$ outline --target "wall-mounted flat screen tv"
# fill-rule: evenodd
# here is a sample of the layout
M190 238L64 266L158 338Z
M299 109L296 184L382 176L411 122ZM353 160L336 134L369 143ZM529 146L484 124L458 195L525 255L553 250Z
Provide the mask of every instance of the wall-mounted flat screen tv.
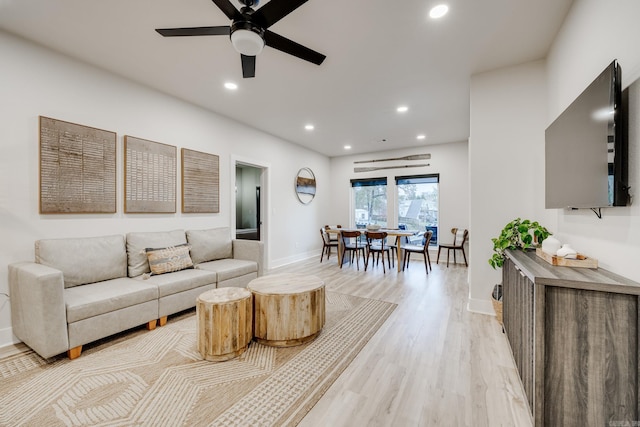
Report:
M621 87L621 69L615 59L571 104L545 131L545 208L595 208L627 205L629 200L627 179L628 171L627 136Z

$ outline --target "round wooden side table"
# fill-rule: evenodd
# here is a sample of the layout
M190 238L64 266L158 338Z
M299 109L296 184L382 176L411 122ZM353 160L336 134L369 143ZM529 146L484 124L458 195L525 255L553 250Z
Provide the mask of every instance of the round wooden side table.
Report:
M251 292L244 288L228 287L210 290L200 295L196 302L197 324L197 347L200 354L204 359L211 361L224 361L237 357L245 351L253 336L252 330L253 308Z
M314 339L320 332L325 323L325 283L316 276L297 274L275 274L254 279L247 286L254 296L254 336L256 341L263 344L276 347L286 347L299 345Z

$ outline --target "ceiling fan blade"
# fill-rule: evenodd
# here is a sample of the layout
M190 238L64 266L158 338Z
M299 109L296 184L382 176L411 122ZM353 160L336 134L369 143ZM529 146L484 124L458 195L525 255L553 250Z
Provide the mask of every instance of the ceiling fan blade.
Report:
M272 0L255 11L252 16L252 20L265 29L271 26L290 13L299 7L308 0Z
M158 33L166 37L187 36L197 36L220 35L230 35L230 26L214 26L212 27L202 27L180 28L156 29Z
M251 56L241 55L242 68L243 74L243 78L251 78L255 77L255 72L256 56Z
M319 65L325 60L326 56L286 38L266 29L264 36L265 44L273 48L297 57L315 64Z
M240 12L232 4L229 0L212 0L223 13L231 20L241 17Z

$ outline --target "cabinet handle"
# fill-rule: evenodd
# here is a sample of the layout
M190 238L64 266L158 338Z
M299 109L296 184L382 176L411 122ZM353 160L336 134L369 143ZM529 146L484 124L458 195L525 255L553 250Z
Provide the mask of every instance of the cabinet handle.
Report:
M522 277L525 277L525 275L522 271L518 266L514 264L515 269L517 270Z

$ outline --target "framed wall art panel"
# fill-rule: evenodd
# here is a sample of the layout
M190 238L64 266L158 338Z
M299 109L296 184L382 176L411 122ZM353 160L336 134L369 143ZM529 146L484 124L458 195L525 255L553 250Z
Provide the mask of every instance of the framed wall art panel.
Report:
M87 213L116 213L116 133L46 117L39 116L39 152L40 214Z
M125 213L176 213L176 167L177 147L124 135L124 163L125 175L124 179L125 193L124 201Z
M182 148L182 213L219 213L219 156L215 155Z

